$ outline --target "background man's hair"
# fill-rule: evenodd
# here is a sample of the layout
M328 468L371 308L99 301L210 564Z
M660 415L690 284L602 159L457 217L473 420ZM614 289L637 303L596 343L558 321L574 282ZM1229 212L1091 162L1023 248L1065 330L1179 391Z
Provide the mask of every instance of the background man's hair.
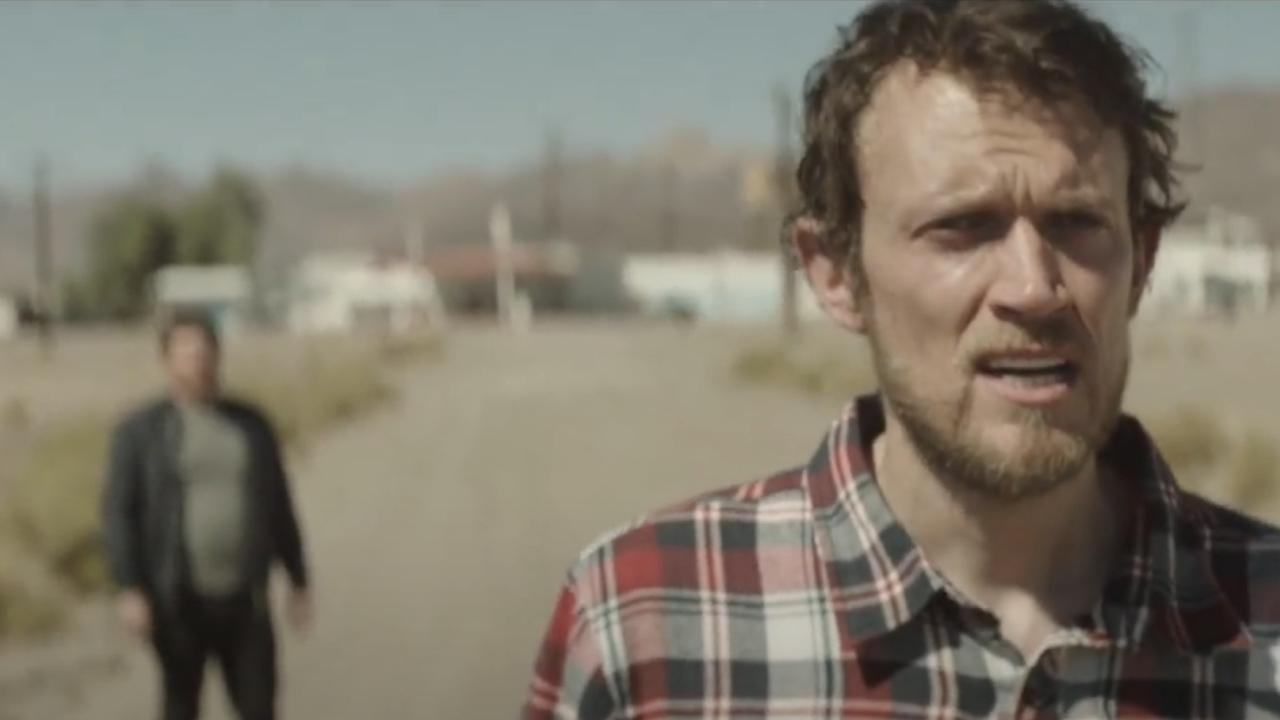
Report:
M158 334L159 349L163 353L168 351L174 333L179 330L192 329L200 331L214 348L221 346L217 326L212 315L204 309L195 307L179 307L170 310L164 316L160 324Z
M1150 58L1076 4L1062 0L878 0L840 30L837 47L812 67L805 79L803 95L803 152L796 171L799 203L783 227L786 241L796 218L810 217L821 225L823 250L858 270L863 207L856 134L861 116L884 73L908 61L926 72L937 70L959 75L982 90L1011 91L1038 102L1082 101L1105 123L1122 133L1130 162L1128 193L1133 228L1164 227L1173 222L1185 207L1173 157L1176 149L1175 111L1149 94L1143 72L1153 65Z

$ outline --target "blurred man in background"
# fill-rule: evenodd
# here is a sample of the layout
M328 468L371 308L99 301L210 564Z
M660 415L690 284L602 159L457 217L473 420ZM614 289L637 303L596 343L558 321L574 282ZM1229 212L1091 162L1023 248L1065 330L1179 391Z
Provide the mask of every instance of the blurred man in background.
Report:
M197 717L207 662L216 657L230 698L241 720L272 720L276 714L276 644L268 600L269 573L277 560L283 564L292 582L288 616L297 631L310 625L311 607L303 545L277 438L269 420L255 407L223 397L220 384L220 341L212 320L201 312L178 312L166 322L160 333L160 351L169 386L167 395L128 414L113 430L107 471L103 521L109 570L116 586L119 620L132 635L152 642L162 674L164 720L193 720Z
M1146 90L1141 54L1078 6L1058 0L907 0L866 6L807 79L804 100L804 154L796 174L802 203L789 235L814 291L838 326L868 339L881 392L854 400L805 466L667 510L607 536L581 555L559 597L537 663L525 720L632 718L1023 718L1207 718L1280 717L1276 628L1280 622L1280 533L1181 489L1138 421L1120 412L1129 367L1130 327L1152 268L1162 230L1177 218L1174 113Z

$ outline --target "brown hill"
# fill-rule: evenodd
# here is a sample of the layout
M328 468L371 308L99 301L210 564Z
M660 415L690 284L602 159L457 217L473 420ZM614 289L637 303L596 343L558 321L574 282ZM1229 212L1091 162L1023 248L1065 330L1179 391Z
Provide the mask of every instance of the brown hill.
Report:
M750 224L740 202L741 169L747 164L767 160L767 149L722 147L698 129L679 128L630 155L601 152L568 154L559 162L561 232L588 247L605 245L628 249L703 248L729 244L768 245L774 240L764 227ZM464 168L448 169L407 187L390 189L366 186L337 174L292 167L259 178L270 207L264 256L268 265L277 266L309 250L399 244L410 219L421 218L429 246L481 241L486 237L489 206L501 198L509 204L517 235L534 238L543 236L543 173L538 158L505 172L488 174ZM1272 238L1280 238L1280 108L1280 88L1232 87L1204 93L1187 105L1184 115L1184 155L1201 166L1188 180L1189 191L1198 204L1219 203L1259 217ZM54 196L55 254L61 273L73 272L82 262L86 228L95 211L121 191L132 189L163 197L180 197L191 184L154 164L118 187L66 190ZM30 198L26 193L0 193L0 286L25 287L32 268Z

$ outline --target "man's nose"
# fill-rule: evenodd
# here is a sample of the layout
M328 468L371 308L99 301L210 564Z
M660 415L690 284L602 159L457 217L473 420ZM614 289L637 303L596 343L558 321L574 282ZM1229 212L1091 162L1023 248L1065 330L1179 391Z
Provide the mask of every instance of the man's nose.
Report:
M1012 319L1040 319L1054 315L1070 304L1061 277L1058 254L1031 222L1021 219L1014 223L999 249L999 274L990 291L989 301L997 315Z

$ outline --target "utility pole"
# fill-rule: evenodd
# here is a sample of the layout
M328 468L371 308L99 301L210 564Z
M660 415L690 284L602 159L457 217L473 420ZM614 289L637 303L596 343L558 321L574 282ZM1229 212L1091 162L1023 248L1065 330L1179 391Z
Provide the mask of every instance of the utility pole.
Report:
M405 260L417 270L425 259L425 224L421 218L414 216L405 225L403 233L403 246L402 250Z
M1205 100L1196 96L1200 89L1200 29L1201 17L1195 4L1187 3L1180 6L1174 16L1176 44L1175 63L1181 76L1180 91L1185 133L1197 164L1205 162L1206 144L1201 112L1197 106Z
M613 189L612 176L608 180L599 181L595 189L595 209L597 214L596 225L597 237L595 241L597 245L612 246L614 242L613 210L612 206L613 198Z
M795 162L792 149L793 117L792 96L784 84L777 84L773 91L773 97L777 134L777 145L775 151L775 195L784 217L793 208L795 191L794 176ZM795 337L799 332L796 272L792 260L792 253L788 243L780 241L779 248L782 277L782 295L780 303L780 317L783 335L789 338Z
M42 353L46 359L51 359L54 349L53 316L55 312L53 265L49 189L49 170L47 158L41 154L35 161L33 169L33 193L35 282L34 303L37 316L37 330Z
M513 250L513 237L511 219L507 208L502 202L494 205L491 211L489 225L491 241L496 263L495 290L499 322L504 327L510 327L516 291L512 256Z
M675 251L677 244L677 236L678 230L676 208L676 193L677 175L674 164L668 163L665 167L662 174L662 189L661 228L663 249L668 252Z
M545 241L553 241L561 237L563 232L561 212L562 197L561 188L563 165L563 138L558 128L553 128L547 133L545 145L542 186L543 192L543 233Z

